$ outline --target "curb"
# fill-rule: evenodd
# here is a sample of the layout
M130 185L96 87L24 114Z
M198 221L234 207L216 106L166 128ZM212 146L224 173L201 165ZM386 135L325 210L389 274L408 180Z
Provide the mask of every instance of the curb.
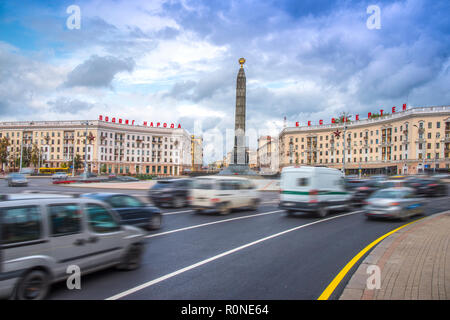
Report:
M423 218L416 222L399 230L386 238L376 245L359 265L357 270L354 272L339 298L339 300L372 300L375 290L376 289L371 290L367 288L367 280L369 276L367 270L369 266L377 265L382 270L385 264L399 244L399 243L408 233L444 216L450 214L449 209Z

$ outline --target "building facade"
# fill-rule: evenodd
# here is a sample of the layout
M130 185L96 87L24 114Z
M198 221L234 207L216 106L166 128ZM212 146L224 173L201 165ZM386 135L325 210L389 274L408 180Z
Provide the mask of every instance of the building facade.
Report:
M179 128L148 127L148 126L113 123L100 120L92 120L88 121L34 121L4 122L0 123L0 139L5 137L9 140L7 166L10 171L14 166L15 162L25 150L30 151L36 147L39 155L38 166L43 167L54 167L71 166L77 157L81 159L83 168L85 159L89 171L99 173L134 174L178 175L191 166L191 138L186 130Z
M280 168L292 165L321 165L341 169L345 168L346 174L378 174L382 173L391 174L414 174L432 170L449 170L450 162L450 106L440 106L436 107L420 107L379 117L344 123L296 127L288 127L282 130L279 136L280 146L279 154Z
M201 171L203 166L203 141L202 137L192 135L191 138L191 170L194 171Z
M262 136L258 138L257 161L257 167L261 174L276 174L279 170L279 160L278 141L278 137L266 136Z

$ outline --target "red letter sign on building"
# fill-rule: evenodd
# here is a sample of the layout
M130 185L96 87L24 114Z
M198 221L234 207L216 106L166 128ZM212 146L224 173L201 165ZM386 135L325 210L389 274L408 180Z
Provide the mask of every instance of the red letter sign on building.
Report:
M383 115L383 111L385 110L381 109L380 110L380 115L382 116Z
M295 123L296 127L299 127L299 122L297 122Z
M403 111L406 111L406 104L403 104Z
M332 124L336 123L335 118L332 118L331 121Z
M355 117L356 121L359 121L359 116L358 113Z
M395 113L396 107L394 105L392 108L392 113Z
M368 114L368 118L371 118L372 115L370 111Z
M103 120L103 116L101 115L99 115L99 120L102 121Z
M323 120L319 120L319 125L323 125Z
M109 121L109 117L107 116L105 116L105 121L108 122Z
M311 124L311 121L308 121L308 126L312 125Z

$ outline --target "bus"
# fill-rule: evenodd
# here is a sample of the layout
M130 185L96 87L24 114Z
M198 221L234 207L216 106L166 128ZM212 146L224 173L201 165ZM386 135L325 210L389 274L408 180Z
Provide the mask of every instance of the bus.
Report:
M51 175L57 172L63 172L68 174L69 176L71 173L70 168L60 168L62 167L56 168L52 168L43 167L39 168L39 173L42 174L47 174Z

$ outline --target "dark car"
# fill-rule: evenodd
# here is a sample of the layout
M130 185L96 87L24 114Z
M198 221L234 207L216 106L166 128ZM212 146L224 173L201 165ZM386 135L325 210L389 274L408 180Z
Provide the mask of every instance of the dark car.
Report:
M166 180L161 180L157 181L155 185L149 190L149 198L156 206L161 207L165 205L177 208L180 208L189 205L189 201L190 191L192 188L192 179L168 179Z
M352 196L351 201L353 205L363 205L366 199L373 193L381 188L382 183L374 180L361 180L351 179L346 182L346 188L352 192Z
M122 224L138 226L150 230L155 230L161 228L162 219L161 210L142 201L135 197L126 194L110 193L89 193L81 195L81 196L103 201L110 205L120 216Z
M407 185L410 187L415 189L418 194L423 196L430 197L447 196L447 184L440 179L435 177L430 177L422 178L414 177L407 180Z

